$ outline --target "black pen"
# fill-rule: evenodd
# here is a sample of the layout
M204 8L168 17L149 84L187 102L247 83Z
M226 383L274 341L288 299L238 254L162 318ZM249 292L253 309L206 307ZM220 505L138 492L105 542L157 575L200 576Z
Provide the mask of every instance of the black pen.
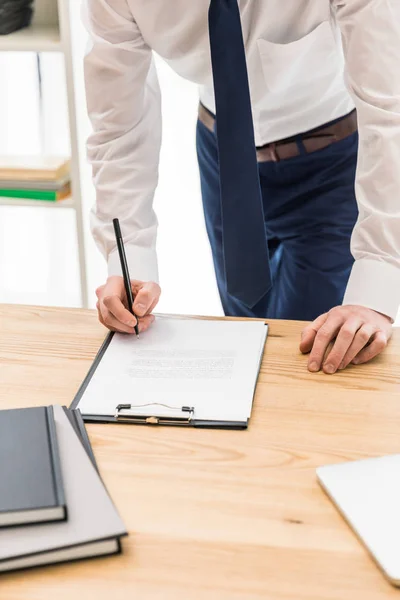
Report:
M124 246L123 240L120 227L119 221L116 217L113 222L117 245L121 266L124 282L127 299L128 309L131 314L136 318L136 324L134 328L137 337L139 337L138 317L134 314L133 307L134 300L132 292L131 283L128 267Z

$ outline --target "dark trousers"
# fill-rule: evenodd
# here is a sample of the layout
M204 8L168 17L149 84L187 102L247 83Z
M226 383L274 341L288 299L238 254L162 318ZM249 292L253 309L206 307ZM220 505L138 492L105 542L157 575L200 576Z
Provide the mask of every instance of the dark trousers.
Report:
M358 142L357 132L321 150L307 154L302 143L297 142L302 152L299 156L276 162L258 163L265 218L265 225L269 243L271 269L274 283L271 290L251 311L227 292L223 259L221 210L216 136L199 121L197 127L197 149L206 227L211 246L219 291L225 315L300 320L312 320L342 302L353 261L350 251L350 239L358 214L354 189Z

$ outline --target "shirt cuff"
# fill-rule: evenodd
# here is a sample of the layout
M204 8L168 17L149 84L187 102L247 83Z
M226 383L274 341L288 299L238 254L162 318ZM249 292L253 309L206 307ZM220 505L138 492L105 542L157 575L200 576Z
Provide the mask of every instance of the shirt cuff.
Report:
M155 249L145 248L126 243L125 250L130 276L132 280L146 281L150 281L158 283L159 278L158 273L157 257ZM110 277L115 275L122 276L121 265L117 248L109 254L108 261L108 273Z
M400 303L400 269L386 262L367 259L360 259L355 261L351 273L342 305L360 305L374 310L390 317L393 321L396 319Z

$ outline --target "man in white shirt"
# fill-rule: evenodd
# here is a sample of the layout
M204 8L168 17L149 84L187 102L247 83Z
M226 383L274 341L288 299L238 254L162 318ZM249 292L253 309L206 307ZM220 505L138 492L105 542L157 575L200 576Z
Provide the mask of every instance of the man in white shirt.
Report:
M224 163L220 145L221 173L218 168L218 144L214 116L223 123L216 107L216 88L211 59L217 73L218 48L211 57L208 14L210 0L155 0L85 0L85 21L92 40L85 59L87 102L94 131L88 142L88 154L93 167L97 198L91 225L96 242L108 260L109 278L97 291L99 318L110 329L133 333L134 319L127 309L112 225L114 216L120 219L136 299L134 307L142 330L150 326L160 293L155 246L157 222L151 205L157 182L161 127L160 93L151 50L157 51L179 75L199 84L201 101L197 140L204 209L222 303L227 314L263 317L315 319L303 332L300 349L310 353L308 366L311 371L322 369L327 373L370 360L386 347L400 302L400 79L400 3L396 0L300 0L284 3L279 0L238 0L247 65L260 182L273 287L256 302L241 302L238 294L229 292L227 243L224 237L226 226L220 200L227 182L222 183L222 167ZM234 11L233 0L211 0L217 13L215 29L225 10ZM239 117L231 126L241 125ZM357 111L357 134L354 107Z

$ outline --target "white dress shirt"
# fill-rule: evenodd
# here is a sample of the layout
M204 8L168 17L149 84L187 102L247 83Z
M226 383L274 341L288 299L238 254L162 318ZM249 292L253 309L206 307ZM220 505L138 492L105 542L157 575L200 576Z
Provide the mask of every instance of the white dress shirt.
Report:
M343 303L366 306L395 318L400 300L400 0L239 0L248 66L256 142L258 146L306 131L346 114L356 106L359 126L359 153L356 182L359 218L352 237L351 247L355 260ZM131 275L135 279L158 281L156 250L157 221L152 204L157 181L161 131L161 98L152 52L156 52L180 75L198 84L201 102L215 113L208 31L208 0L84 0L84 19L91 39L85 59L87 100L93 131L88 141L88 156L92 164L97 197L92 216L92 229L95 240L108 260L110 274L121 273L111 219L118 214L125 236L126 249Z

